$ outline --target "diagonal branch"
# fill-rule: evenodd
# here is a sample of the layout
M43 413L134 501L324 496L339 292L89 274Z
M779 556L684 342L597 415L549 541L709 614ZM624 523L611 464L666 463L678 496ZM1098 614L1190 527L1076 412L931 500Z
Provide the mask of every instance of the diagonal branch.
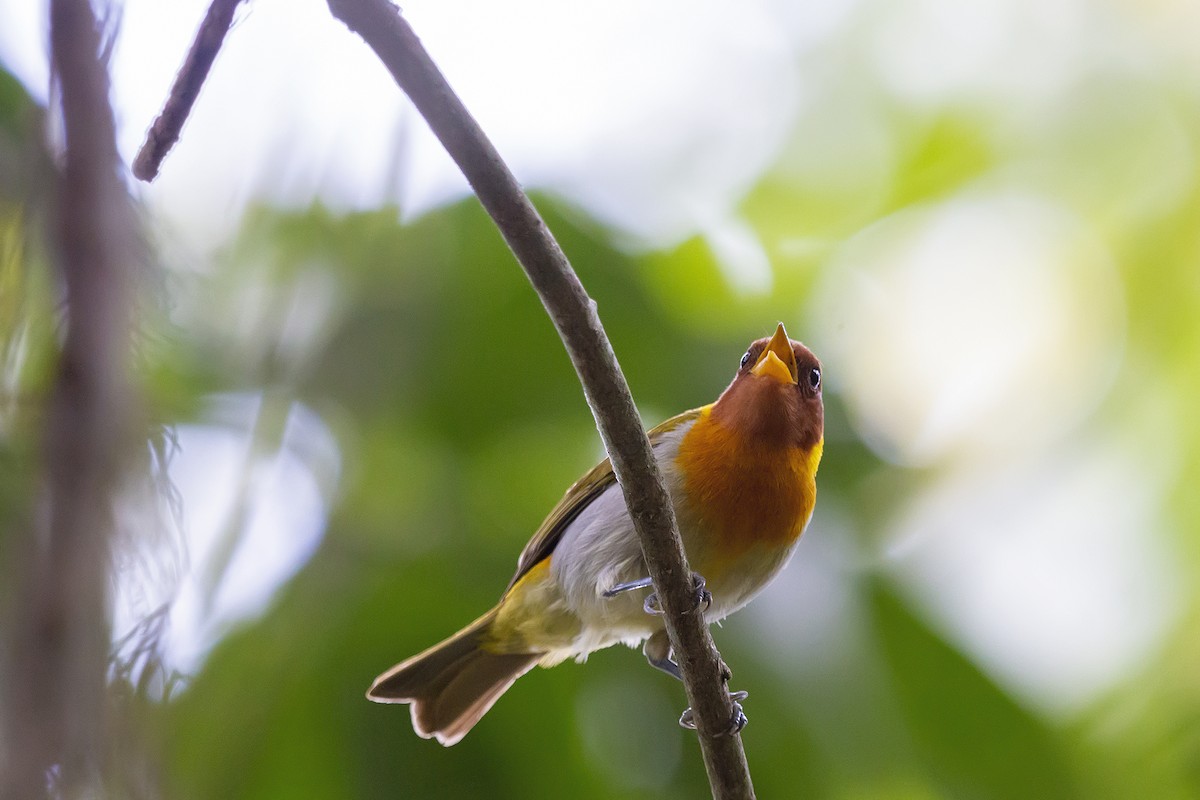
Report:
M579 376L642 544L644 556L666 615L667 628L694 713L709 779L715 798L748 798L754 795L740 736L722 736L733 712L722 675L724 666L700 614L686 613L694 608L693 586L669 499L629 389L596 312L596 304L587 294L555 239L487 138L450 87L391 0L327 0L333 14L368 43L408 95L466 177L531 281L556 327Z
M184 63L176 77L162 111L153 123L132 166L133 175L144 181L151 181L157 176L163 159L178 140L182 128L230 28L235 10L242 0L213 0L203 21Z

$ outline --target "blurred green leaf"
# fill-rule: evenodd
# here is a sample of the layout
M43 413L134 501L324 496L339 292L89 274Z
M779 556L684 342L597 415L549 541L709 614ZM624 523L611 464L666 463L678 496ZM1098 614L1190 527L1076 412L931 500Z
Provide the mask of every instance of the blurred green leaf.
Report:
M920 620L886 584L878 580L871 589L870 600L875 634L916 749L924 763L948 796L976 798L1068 798L1081 796L1052 730L1026 711L984 675L982 671Z

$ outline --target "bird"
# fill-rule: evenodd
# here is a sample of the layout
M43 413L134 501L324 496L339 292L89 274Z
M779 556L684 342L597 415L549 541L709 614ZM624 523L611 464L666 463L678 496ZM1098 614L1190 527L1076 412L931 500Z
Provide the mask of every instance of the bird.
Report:
M649 664L680 679L655 594L638 597L638 590L652 588L638 538L610 463L607 458L579 479L552 510L519 555L517 570L496 605L456 634L378 675L366 695L372 702L409 704L413 728L419 736L450 746L460 741L515 681L536 665L547 667L620 643L641 647ZM825 444L821 363L804 344L790 339L782 322L771 336L750 343L732 380L715 402L672 417L647 432L669 494L693 577L697 604L708 624L719 621L748 603L785 567L813 514L816 497L815 478ZM746 692L730 692L734 710L729 732L740 731L747 721L740 704ZM689 709L679 721L692 728Z

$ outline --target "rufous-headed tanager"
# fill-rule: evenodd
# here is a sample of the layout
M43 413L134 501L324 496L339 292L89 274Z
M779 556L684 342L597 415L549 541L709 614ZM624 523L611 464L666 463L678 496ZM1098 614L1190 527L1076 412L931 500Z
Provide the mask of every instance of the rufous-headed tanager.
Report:
M651 588L640 545L609 461L605 460L575 483L547 517L520 555L517 570L497 605L457 634L379 675L367 693L369 699L386 703L411 703L412 724L417 734L449 746L459 741L519 677L536 665L547 667L622 642L632 646L642 642L649 663L679 678L655 596L638 599L636 589ZM785 566L814 510L816 473L823 449L823 411L820 362L807 347L789 338L781 323L772 337L751 343L733 380L715 403L672 417L648 432L674 507L687 558L696 572L697 602L709 624L722 619L751 600ZM735 705L734 731L746 723L740 707Z

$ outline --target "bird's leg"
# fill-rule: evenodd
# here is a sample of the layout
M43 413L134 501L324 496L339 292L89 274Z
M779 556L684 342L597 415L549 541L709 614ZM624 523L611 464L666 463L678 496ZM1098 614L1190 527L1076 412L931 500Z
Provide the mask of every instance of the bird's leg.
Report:
M674 677L682 682L682 677L678 664L672 659L669 639L665 630L658 630L644 643L643 652L650 665ZM747 691L728 692L733 710L729 725L722 735L734 735L740 732L749 721L740 702L748 698ZM678 721L681 726L692 730L696 728L692 709L687 707ZM727 685L732 676L728 666L722 663L721 677L723 684Z
M611 598L625 592L653 586L650 576L632 581L620 583L602 592L602 597ZM664 612L659 608L656 594L652 592L645 600L643 606L646 614L660 615Z
M679 666L671 657L671 647L666 629L661 629L649 637L643 646L643 652L649 664L682 682L682 677Z
M706 612L713 602L713 597L706 587L706 581L700 574L693 572L692 576L695 606L693 610L698 609ZM656 594L653 592L645 598L644 609L646 613L654 615L664 614Z
M629 591L645 588L652 586L652 579L648 577L640 579L618 584L602 592L602 596L606 598L610 598L622 593Z

